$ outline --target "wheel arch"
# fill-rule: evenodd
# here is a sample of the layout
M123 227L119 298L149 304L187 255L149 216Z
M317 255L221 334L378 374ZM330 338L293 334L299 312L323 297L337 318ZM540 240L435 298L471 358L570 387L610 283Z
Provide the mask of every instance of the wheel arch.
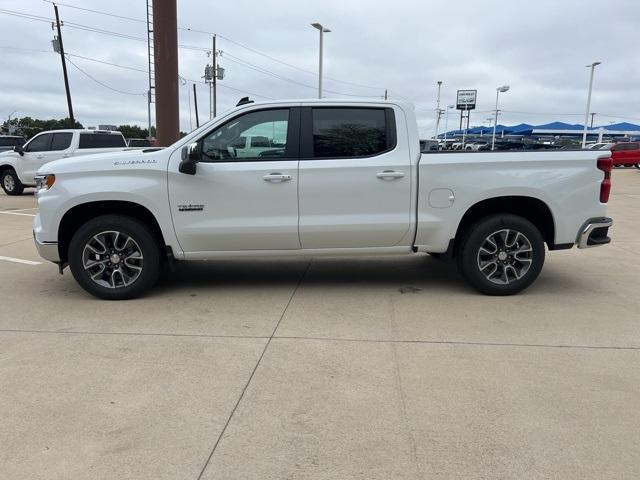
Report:
M479 219L495 214L506 213L521 216L535 225L539 230L545 242L550 250L564 247L555 243L555 222L552 211L546 203L538 198L527 196L516 196L515 195L494 197L477 202L466 211L459 224L454 238L451 253L455 254L458 246L467 229Z
M102 215L113 214L125 216L139 220L150 228L156 239L161 252L166 251L166 242L163 233L155 216L147 207L135 202L123 200L101 200L82 203L71 208L64 214L59 224L58 231L58 249L62 265L68 262L68 251L69 245L74 234L81 226L89 220Z

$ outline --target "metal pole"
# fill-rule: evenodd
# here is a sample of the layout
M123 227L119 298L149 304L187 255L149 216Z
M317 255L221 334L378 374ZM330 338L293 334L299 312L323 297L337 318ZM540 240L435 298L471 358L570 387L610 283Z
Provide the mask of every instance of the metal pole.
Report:
M591 117L590 128L593 128L594 119L594 115L595 117L596 113L590 113Z
M147 101L148 111L148 134L147 138L150 139L152 138L151 131L151 89L148 89Z
M54 9L55 13L58 37L58 41L60 50L60 54L62 65L65 87L68 109L69 117L71 125L71 129L75 127L75 121L72 104L68 79L62 36L57 5L54 4Z
M212 62L213 66L213 78L212 82L213 96L213 117L215 118L217 114L217 67L216 44L216 34L213 37L213 51L212 56L213 58Z
M448 121L449 107L447 107L445 114L445 127L444 140L446 141L447 139L448 125ZM446 147L446 142L445 144Z
M197 84L193 83L193 96L194 100L195 112L196 128L199 128L199 124L198 107L197 98L196 85Z
M496 89L496 98L495 109L494 114L495 114L493 130L492 137L492 142L491 151L495 150L495 138L497 125L498 113L498 102L500 90L500 88Z
M322 97L322 87L323 65L323 33L324 27L319 29L320 34L319 41L319 75L318 98L321 99Z
M467 120L465 124L465 129L463 130L462 147L463 152L465 149L466 138L469 121L468 123L468 117L467 115Z
M154 62L155 60L156 116L157 137L159 146L167 146L179 139L179 97L178 74L177 23L176 0L153 0Z
M591 99L593 83L594 73L595 67L601 63L599 62L595 62L590 65L591 70L590 72L590 76L588 92L587 104L586 108L584 126L583 130L582 149L586 148L587 134L587 127L590 108Z
M441 91L442 81L437 81L437 98L436 115L435 136L436 140L438 136L439 127L440 115L441 117L440 107Z

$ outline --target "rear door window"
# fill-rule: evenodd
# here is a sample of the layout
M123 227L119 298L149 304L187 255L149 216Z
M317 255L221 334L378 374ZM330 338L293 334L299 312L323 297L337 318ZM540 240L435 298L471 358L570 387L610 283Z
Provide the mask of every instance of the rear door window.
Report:
M69 132L65 132L63 133L54 133L52 142L51 147L51 151L56 151L65 150L69 148L72 140L73 134Z
M376 108L312 108L313 158L352 158L373 156L395 148L395 136L390 133L389 116L393 116L392 109Z
M106 148L113 148L126 147L125 141L122 135L99 133L81 133L79 141L79 149Z

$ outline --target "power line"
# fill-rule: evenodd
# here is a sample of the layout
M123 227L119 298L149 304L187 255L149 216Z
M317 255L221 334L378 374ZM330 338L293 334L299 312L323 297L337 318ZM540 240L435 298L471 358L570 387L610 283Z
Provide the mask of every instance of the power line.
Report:
M270 60L310 75L316 76L317 72L311 71L281 60L266 53L248 46L247 45L215 32L206 31L182 26L178 26L178 30L207 35L211 36L216 35L228 42L238 46ZM120 15L102 11L59 2L55 2L51 0L42 0L48 3L53 3L70 8L88 12L140 23L146 23L145 21L137 18ZM380 90L384 90L384 87L367 85L358 83L341 80L326 76L324 78L331 81L361 88ZM396 96L403 98L402 96L396 93Z
M0 46L0 49L7 50L19 51L30 52L42 53L46 53L48 54L53 52L46 50L33 49L9 46Z
M317 86L304 83L278 74L245 61L225 51L223 58L228 61L232 62L266 75L271 76L280 80L311 89L316 90ZM356 95L325 89L326 92L344 96L364 98L364 95ZM370 96L370 98L377 98L378 96L374 97Z
M94 62L111 66L129 70L134 71L140 72L146 74L149 72L146 70L134 67L126 66L113 63L93 58L79 55L70 53L67 53L67 56L72 57L78 58Z
M106 84L97 79L85 71L77 65L69 58L67 58L67 61L78 70L86 76L95 82L104 87L115 92L128 95L141 96L145 96L146 98L147 92L139 93L129 92L117 89Z
M115 67L126 69L147 74L147 71L133 67L121 65L93 58L75 54L67 53L66 56L71 57L80 58L86 60ZM218 85L241 93L246 93L253 96L272 100L276 100L274 98L248 91L240 89L227 85ZM135 95L146 95L146 93L140 94L120 91L104 84L102 85L120 93ZM190 82L203 84L207 83L201 80L195 80L184 77L180 75L181 78ZM97 81L96 79L91 76L86 72L81 70L85 75L89 76L92 80ZM76 68L80 69L77 65L73 64ZM71 63L70 59L67 60Z

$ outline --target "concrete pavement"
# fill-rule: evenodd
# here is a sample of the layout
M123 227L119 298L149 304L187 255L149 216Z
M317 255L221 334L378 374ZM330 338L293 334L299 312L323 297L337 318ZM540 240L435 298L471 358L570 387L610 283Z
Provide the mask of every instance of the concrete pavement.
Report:
M61 277L53 264L26 264L0 260L0 478L23 479L198 479L230 479L633 478L640 476L640 237L640 172L616 169L609 214L614 217L613 244L604 248L551 252L537 284L519 296L503 298L482 297L469 289L451 267L428 257L217 261L187 264L144 299L124 302L103 302L90 297L76 285L68 271ZM0 197L0 257L40 262L30 239L34 196Z

